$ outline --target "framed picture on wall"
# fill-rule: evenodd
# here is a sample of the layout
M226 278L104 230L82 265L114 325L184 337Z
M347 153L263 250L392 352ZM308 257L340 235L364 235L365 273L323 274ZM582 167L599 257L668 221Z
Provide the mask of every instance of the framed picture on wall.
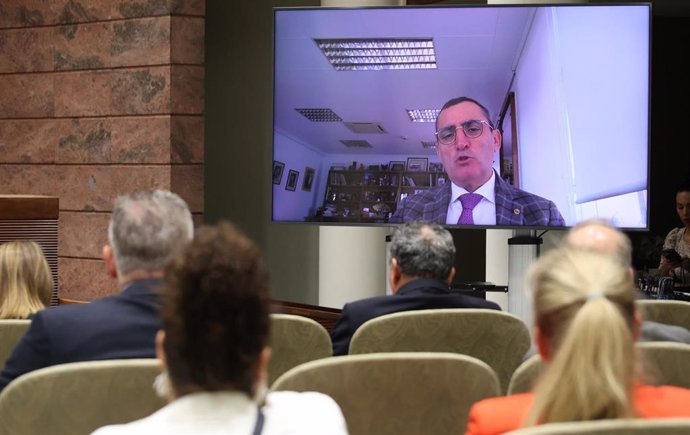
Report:
M281 185L279 184L281 184L283 172L285 164L282 162L274 160L273 163L273 168L272 172L273 184Z
M401 172L405 170L405 162L403 161L390 161L389 164L389 170L393 172Z
M303 181L302 190L305 191L311 191L314 178L315 174L315 169L310 167L305 167L305 171Z
M428 165L428 158L410 157L407 160L407 171L419 171L423 172L427 171Z
M299 172L295 170L290 169L288 173L285 189L291 191L295 191L299 175Z

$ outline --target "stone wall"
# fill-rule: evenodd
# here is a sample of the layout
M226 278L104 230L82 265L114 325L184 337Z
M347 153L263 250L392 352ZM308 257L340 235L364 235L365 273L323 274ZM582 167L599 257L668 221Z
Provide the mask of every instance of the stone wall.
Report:
M177 192L186 200L198 221L203 211L204 0L3 0L0 4L0 194L52 194L60 198L59 257L59 295L63 298L88 300L118 291L115 281L107 277L100 257L113 200L118 195L142 189L163 188Z

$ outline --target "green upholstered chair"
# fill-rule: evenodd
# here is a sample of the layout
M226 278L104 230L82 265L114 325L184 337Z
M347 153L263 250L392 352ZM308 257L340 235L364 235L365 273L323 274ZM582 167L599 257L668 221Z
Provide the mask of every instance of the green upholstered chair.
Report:
M317 391L331 396L340 406L347 422L350 435L411 435L415 434L454 435L464 433L469 409L478 400L499 395L500 391L497 376L489 366L476 358L452 353L400 352L339 356L308 362L292 369L281 376L272 386L272 390Z
M634 435L653 434L666 435L687 435L690 431L690 419L622 419L579 422L553 423L508 432L506 435L585 435L625 435L629 434Z
M690 330L690 302L673 300L637 300L636 304L642 315L643 320L652 321L671 325L680 326Z
M640 354L645 383L652 385L671 385L690 388L690 345L681 343L669 342L638 342L636 346ZM516 394L530 391L540 372L543 367L543 363L539 355L534 355L518 367L512 377L508 390L508 394Z
M271 314L271 339L270 343L272 351L268 369L268 378L269 385L282 374L291 368L308 361L332 356L332 346L329 334L323 326L310 318L296 315L284 314Z
M514 315L496 310L482 309L436 309L430 310L409 311L385 315L368 321L358 328L351 341L349 354L356 354L378 352L415 351L432 352L451 352L469 355L480 359L493 368L498 376L502 391L507 391L509 380L514 371L521 363L530 347L531 339L528 329L524 322Z
M532 356L523 362L515 371L512 376L509 384L507 393L510 395L528 392L532 390L533 385L542 369L544 365L539 354Z
M15 346L28 328L31 322L30 320L18 320L8 319L6 320L0 320L0 370L4 366L6 361L11 354Z
M159 361L155 359L129 359L71 363L48 367L27 373L12 381L0 394L0 435L33 435L40 434L63 435L85 435L104 425L129 422L149 415L164 405L164 401L156 396L152 386L154 379L161 370Z

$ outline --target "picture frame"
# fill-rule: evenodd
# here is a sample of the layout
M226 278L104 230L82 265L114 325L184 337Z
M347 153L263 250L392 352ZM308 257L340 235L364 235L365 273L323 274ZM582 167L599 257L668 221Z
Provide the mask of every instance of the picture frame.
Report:
M286 184L285 189L289 191L295 191L296 189L297 183L299 176L299 171L294 170L290 169L287 176Z
M431 172L443 172L443 164L441 163L430 162L428 165L428 171Z
M403 161L390 161L389 166L389 170L392 172L403 172L405 169L405 162Z
M302 188L303 191L311 191L315 175L315 169L310 167L305 167Z
M285 165L284 163L276 160L274 160L273 163L273 168L272 172L273 184L281 185L282 177Z
M428 169L428 158L424 157L425 158L417 157L408 157L406 170L412 172L426 172Z

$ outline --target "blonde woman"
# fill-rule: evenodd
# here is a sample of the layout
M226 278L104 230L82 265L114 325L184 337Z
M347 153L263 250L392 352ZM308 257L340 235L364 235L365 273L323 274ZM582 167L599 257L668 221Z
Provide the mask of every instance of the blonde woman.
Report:
M26 319L49 304L52 290L52 279L50 269L39 245L31 241L12 241L0 245L0 319Z
M690 390L671 386L654 387L641 384L634 343L639 334L640 319L636 311L633 278L627 267L609 256L582 250L563 248L548 253L537 261L528 275L528 282L533 292L535 320L535 339L540 355L546 364L544 373L537 382L534 392L484 400L474 405L470 413L467 434L499 434L522 427L546 423L624 418L690 417Z

